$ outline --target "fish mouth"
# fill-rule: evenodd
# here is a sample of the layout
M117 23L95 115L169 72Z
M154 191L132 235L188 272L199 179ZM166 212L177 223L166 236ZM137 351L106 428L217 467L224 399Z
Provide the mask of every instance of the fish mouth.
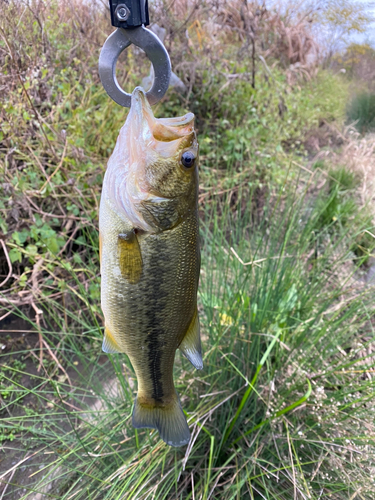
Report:
M189 112L180 117L164 118L155 118L143 87L136 87L132 94L131 107L131 111L134 112L138 119L138 123L142 126L143 132L148 131L154 140L160 142L172 142L180 139L184 139L184 143L188 143L190 138L192 139L195 134L194 127L194 114Z

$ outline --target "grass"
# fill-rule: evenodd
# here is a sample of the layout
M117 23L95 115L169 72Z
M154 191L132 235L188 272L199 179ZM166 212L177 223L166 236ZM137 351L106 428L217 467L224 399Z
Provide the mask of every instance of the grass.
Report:
M1 184L0 217L2 257L0 261L2 320L0 362L1 403L0 456L1 500L37 498L37 492L49 498L70 499L257 499L373 499L374 485L374 378L375 368L373 288L366 284L364 263L370 261L374 246L372 218L358 205L358 178L340 163L333 168L328 160L309 160L310 152L304 148L305 138L324 123L343 121L348 89L346 82L325 70L292 78L279 61L266 57L257 62L255 90L245 72L251 61L238 33L226 19L225 4L218 18L224 27L220 35L221 53L204 24L181 25L181 16L189 17L181 2L161 18L168 30L173 66L192 91L183 98L172 92L155 109L156 116L174 116L190 109L196 113L200 137L201 155L199 204L201 219L202 263L199 304L204 352L204 371L198 372L177 352L174 378L193 435L189 448L173 450L164 444L155 431L133 429L130 420L136 385L135 373L125 355L104 355L100 348L103 334L98 264L97 210L104 167L126 114L107 97L99 82L96 68L99 49L109 31L108 22L97 9L77 20L75 3L37 3L23 6L22 20L27 29L19 30L17 4L2 4L0 59L4 67L1 83L4 94L1 104L0 163L5 182ZM126 51L118 77L131 88L140 78L138 54Z
M358 211L358 206L356 200L356 195L355 191L359 184L359 180L356 178L355 174L343 167L328 171L329 180L328 181L327 198L321 201L322 205L320 220L318 225L327 226L335 226L338 224L342 226L349 224L352 219L354 219Z
M363 91L352 98L351 102L348 107L347 112L347 117L350 122L355 122L355 125L359 132L363 134L370 131L373 131L375 127L375 94L368 91Z
M199 300L204 350L204 371L196 374L183 357L177 354L175 374L176 383L192 432L192 441L187 450L172 450L160 440L156 431L134 431L130 422L135 380L133 369L124 355L103 356L99 353L102 330L78 283L77 271L71 270L71 278L77 281L77 289L67 294L69 320L66 330L60 304L52 299L45 302L46 325L39 328L74 383L60 370L58 378L49 371L48 366L34 376L33 387L25 387L19 379L13 379L8 404L3 406L3 430L21 441L24 457L34 456L23 464L25 476L30 476L23 499L32 491L48 491L49 497L107 499L132 498L206 498L228 499L243 495L254 498L317 498L321 497L349 498L359 491L363 498L371 498L374 486L371 459L374 449L374 428L368 416L374 411L373 291L355 280L356 267L350 252L351 234L345 230L333 240L328 228L314 230L321 215L319 201L307 203L306 193L285 200L282 189L277 198L272 197L258 216L254 212L254 204L250 192L239 193L237 209L230 209L227 197L217 196L217 205L207 205L202 221L203 263ZM9 370L20 376L25 373L22 365L9 366L2 377L9 378ZM22 349L12 354L21 359L30 352ZM3 448L10 454L14 441L8 441ZM51 358L44 349L44 359ZM27 396L33 401L25 406Z

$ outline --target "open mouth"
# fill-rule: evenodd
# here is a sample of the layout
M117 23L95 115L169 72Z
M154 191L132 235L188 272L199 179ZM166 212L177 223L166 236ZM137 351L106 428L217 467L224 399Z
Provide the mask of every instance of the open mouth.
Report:
M144 91L141 87L137 87L133 92L132 101L132 108L142 119L147 121L149 129L150 129L155 140L162 142L170 142L190 135L194 133L194 114L189 112L181 117L164 118L158 119L154 117L153 113Z

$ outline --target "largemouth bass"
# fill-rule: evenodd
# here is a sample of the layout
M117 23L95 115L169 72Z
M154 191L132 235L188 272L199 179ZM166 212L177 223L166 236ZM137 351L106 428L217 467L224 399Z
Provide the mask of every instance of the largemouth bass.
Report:
M171 446L179 446L189 443L190 432L173 383L173 369L175 354L178 347L197 370L203 368L197 306L197 291L200 267L197 200L198 186L198 146L194 125L194 115L188 112L184 117L161 119L155 118L142 88L137 87L132 94L131 108L126 121L120 132L114 151L109 160L103 183L99 217L101 276L101 303L105 318L105 333L102 350L107 353L126 353L135 371L138 382L138 394L135 401L132 422L135 428L157 428L162 439Z

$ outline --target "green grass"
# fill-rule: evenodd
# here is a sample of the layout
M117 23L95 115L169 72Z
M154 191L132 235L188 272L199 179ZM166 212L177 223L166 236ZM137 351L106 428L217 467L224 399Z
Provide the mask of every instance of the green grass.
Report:
M314 228L321 215L319 200L309 205L305 194L284 199L283 191L268 200L260 214L255 214L252 193L247 190L238 194L239 203L235 209L229 208L228 196L215 196L216 202L206 206L201 226L203 257L199 304L204 350L204 371L197 373L179 353L176 358L175 380L192 432L192 443L188 449L171 449L160 440L156 431L142 430L135 433L130 418L136 383L133 369L125 355L104 356L100 352L102 329L78 279L79 270L70 269L71 277L78 288L66 293L66 327L61 303L46 299L44 307L45 326L41 326L42 334L74 381L73 388L60 369L58 378L42 371L35 375L32 390L13 377L8 402L3 408L3 432L14 435L22 444L23 456L36 455L25 465L25 473L32 474L27 491L41 491L50 483L49 497L87 499L146 499L199 498L231 499L240 496L251 498L291 498L295 491L298 498L349 498L360 490L362 498L371 498L374 486L371 461L375 436L369 415L374 411L374 372L373 291L355 280L356 267L350 249L352 234L343 230L334 240L326 227L318 233ZM7 368L3 378L9 378L9 371L22 375L24 368L20 365ZM25 395L32 395L32 403L24 405ZM9 452L16 441L8 441L5 448ZM29 351L20 350L16 355L22 359ZM44 360L51 359L45 349Z
M374 130L375 126L375 94L368 91L363 91L353 97L347 109L347 117L350 122L355 122L355 125L359 132L363 134L370 131Z
M338 225L341 227L347 225L356 218L358 211L358 206L356 198L356 189L359 185L359 179L351 172L344 167L340 167L333 170L328 170L327 196L321 200L321 214L318 223L321 226L330 226L336 229Z
M375 246L375 239L372 231L373 223L371 214L369 207L365 206L360 209L358 205L358 191L361 181L357 174L350 171L345 167L336 167L335 169L331 169L326 173L327 177L325 196L321 196L318 201L320 215L316 222L315 231L321 231L324 227L332 234L337 234L350 227L352 238L352 244L351 249L355 256L355 260L359 266L366 266L371 260ZM313 166L323 171L324 163L319 161Z

